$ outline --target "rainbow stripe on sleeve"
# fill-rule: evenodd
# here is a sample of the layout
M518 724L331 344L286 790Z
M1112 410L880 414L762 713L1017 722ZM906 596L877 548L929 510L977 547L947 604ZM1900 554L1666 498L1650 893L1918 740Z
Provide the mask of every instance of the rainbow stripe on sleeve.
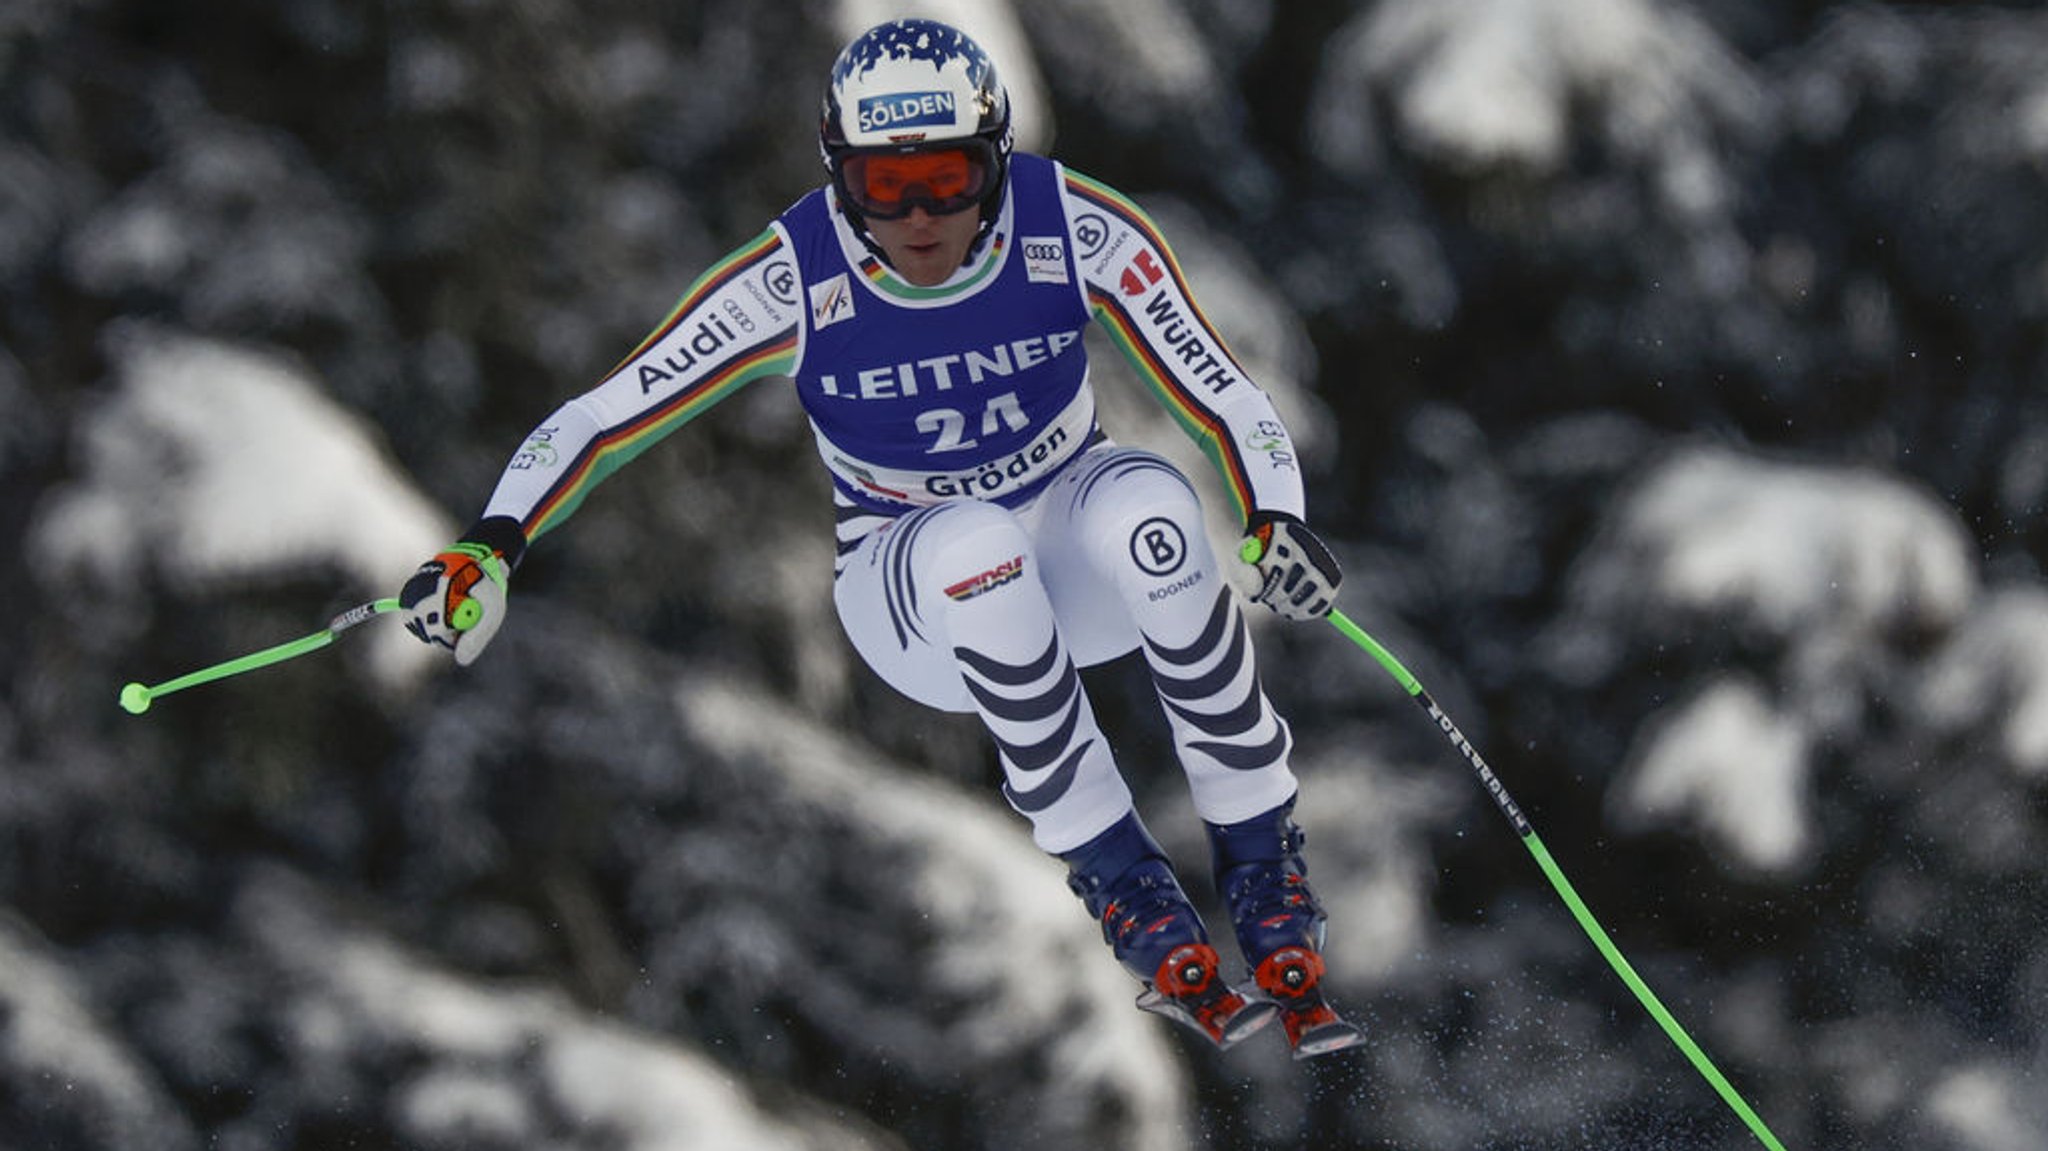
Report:
M1161 356L1161 350L1145 337L1119 292L1090 283L1088 293L1097 320L1163 406L1215 466L1242 519L1248 518L1256 503L1246 465L1222 417L1190 391ZM1069 169L1065 171L1068 192L1133 227L1163 259L1166 271L1209 345L1236 364L1225 342L1201 310L1170 247L1146 212L1114 189Z
M627 462L749 382L765 376L790 374L796 366L798 339L796 322L752 343L733 348L694 383L594 436L548 490L522 524L528 540L534 540L569 518L593 488ZM727 285L747 275L782 247L779 235L770 228L707 270L690 288L663 322L605 377L607 381L627 369L690 318L698 307Z

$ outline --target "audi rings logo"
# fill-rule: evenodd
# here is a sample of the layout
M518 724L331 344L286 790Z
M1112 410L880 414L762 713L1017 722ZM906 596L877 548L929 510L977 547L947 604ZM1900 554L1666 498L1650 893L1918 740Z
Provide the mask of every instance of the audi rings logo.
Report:
M1163 517L1153 517L1142 522L1133 532L1129 542L1129 549L1132 560L1142 571L1153 576L1166 576L1178 570L1187 558L1186 538L1177 524Z
M1066 260L1066 243L1063 236L1021 236L1019 245L1024 261L1028 282L1069 284Z

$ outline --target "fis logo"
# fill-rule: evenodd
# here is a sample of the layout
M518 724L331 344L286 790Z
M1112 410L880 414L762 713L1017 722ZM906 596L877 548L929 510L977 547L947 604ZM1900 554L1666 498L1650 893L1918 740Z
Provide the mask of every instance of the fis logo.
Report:
M809 288L809 299L813 330L821 330L835 323L854 317L854 302L848 274L842 273Z
M945 595L956 601L964 601L996 589L1021 577L1025 561L1021 554L1009 561L945 588Z

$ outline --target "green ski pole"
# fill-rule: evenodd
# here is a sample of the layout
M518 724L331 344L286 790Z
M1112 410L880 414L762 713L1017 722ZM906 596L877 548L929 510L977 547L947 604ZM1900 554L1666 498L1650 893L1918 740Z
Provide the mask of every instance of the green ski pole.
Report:
M304 637L199 670L154 686L131 681L120 692L120 705L131 714L143 714L155 698L202 684L282 662L327 646L341 633L376 616L399 608L398 598L384 598L359 605L336 616L323 630Z
M1332 609L1328 617L1332 625L1365 651L1427 712L1436 726L1465 758L1583 930L1617 974L1686 1057L1758 1139L1772 1151L1784 1151L1782 1144L1629 964L1560 869L1508 791L1477 750L1416 679L1386 648L1340 612Z

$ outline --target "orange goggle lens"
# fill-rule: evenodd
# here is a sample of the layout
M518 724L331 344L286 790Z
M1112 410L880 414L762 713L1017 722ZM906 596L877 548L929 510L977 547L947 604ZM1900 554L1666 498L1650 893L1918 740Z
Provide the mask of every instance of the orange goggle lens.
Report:
M933 215L951 214L978 205L987 189L991 169L985 154L968 148L947 148L903 154L854 153L843 160L840 171L841 191L867 216L883 219L899 219L920 206Z

